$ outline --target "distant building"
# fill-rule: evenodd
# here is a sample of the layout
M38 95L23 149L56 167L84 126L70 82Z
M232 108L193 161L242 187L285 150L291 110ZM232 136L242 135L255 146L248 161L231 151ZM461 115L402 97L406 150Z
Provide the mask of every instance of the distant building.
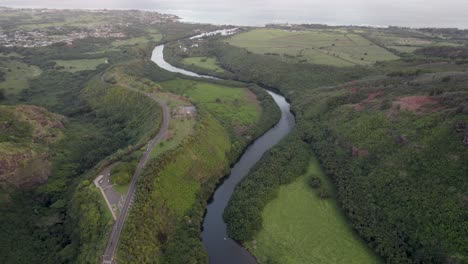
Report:
M180 106L175 110L174 115L176 117L195 117L197 113L196 107L194 106Z

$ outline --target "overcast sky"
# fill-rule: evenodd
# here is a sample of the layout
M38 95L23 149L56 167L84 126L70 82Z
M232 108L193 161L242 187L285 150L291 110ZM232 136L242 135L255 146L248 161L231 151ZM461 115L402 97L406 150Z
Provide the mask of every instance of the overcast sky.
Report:
M174 13L190 21L218 23L253 24L262 24L270 22L288 22L297 23L301 22L334 24L403 25L418 27L423 26L454 27L468 28L468 0L334 0L236 0L39 0L0 0L0 5L23 7L76 8L100 8L149 9Z

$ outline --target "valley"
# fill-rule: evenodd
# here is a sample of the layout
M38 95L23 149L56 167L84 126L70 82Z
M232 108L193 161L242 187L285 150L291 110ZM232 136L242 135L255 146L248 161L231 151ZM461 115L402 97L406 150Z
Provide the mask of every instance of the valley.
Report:
M270 24L264 27L239 27L179 22L177 17L150 11L130 10L62 10L1 8L0 13L0 224L0 262L5 263L389 263L466 263L468 256L467 226L468 154L468 31L460 29Z

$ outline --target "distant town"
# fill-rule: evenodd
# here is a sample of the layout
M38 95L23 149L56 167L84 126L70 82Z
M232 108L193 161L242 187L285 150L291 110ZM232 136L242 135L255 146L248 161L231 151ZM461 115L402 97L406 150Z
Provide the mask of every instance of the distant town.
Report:
M30 14L31 26L15 27L11 25L4 26L8 23L0 23L0 46L7 47L21 47L28 48L49 46L56 43L65 43L70 45L76 40L90 37L97 38L123 38L127 37L125 30L136 23L140 23L148 25L178 20L178 16L163 14L155 12L135 10L127 11L125 14L131 13L135 23L124 22L106 21L104 20L100 23L88 25L82 21L73 18L67 19L60 26L60 23L46 23L41 22L42 15L46 15L63 14L64 10L56 9L17 9L0 7L0 22L11 17L17 18L17 13L20 12ZM114 15L124 12L119 10L86 10L104 17ZM77 12L85 10L65 10L69 12ZM33 25L39 25L39 28Z

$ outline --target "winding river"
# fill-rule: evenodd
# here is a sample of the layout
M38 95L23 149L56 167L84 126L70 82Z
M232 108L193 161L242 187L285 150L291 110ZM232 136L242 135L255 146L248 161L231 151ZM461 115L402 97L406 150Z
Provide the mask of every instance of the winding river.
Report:
M222 184L217 188L211 201L208 205L206 214L203 223L202 238L202 242L209 256L210 263L215 264L242 264L257 263L254 257L238 243L227 236L226 224L223 219L223 213L237 184L248 174L250 170L260 159L264 153L275 145L292 130L295 125L295 121L294 117L290 111L290 106L284 97L271 91L267 91L272 97L281 110L281 118L277 124L256 140L249 146L238 161L232 168L230 174ZM163 53L164 45L159 45L154 50L151 59L160 67L169 71L202 78L219 79L211 76L202 75L172 66L164 60Z

